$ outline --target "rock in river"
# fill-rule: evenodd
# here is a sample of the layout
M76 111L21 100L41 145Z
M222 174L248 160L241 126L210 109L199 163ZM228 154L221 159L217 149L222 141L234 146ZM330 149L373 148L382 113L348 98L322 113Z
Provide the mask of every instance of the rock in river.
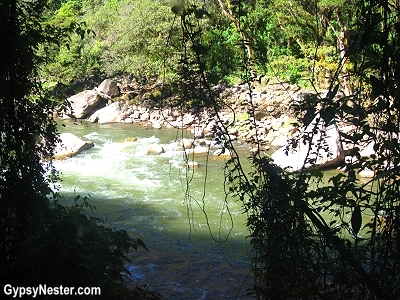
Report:
M60 160L65 159L69 157L72 157L85 150L92 148L95 145L90 141L85 141L71 133L61 133L59 136L60 142L57 143L54 152L54 159Z
M161 145L155 144L153 145L152 145L148 148L147 153L149 155L158 155L165 152L164 148Z
M315 165L316 168L323 168L335 166L344 161L345 156L340 138L340 134L336 124L333 120L327 125L318 114L314 119L302 132L298 137L298 142L295 148L288 144L280 148L276 152L272 154L272 158L277 165L283 168L287 168L291 171L299 171L302 167L309 168Z
M93 90L86 90L79 93L68 98L68 103L69 101L70 106L67 110L66 114L71 117L79 118L86 118L100 108L105 107L106 101L101 97L97 91Z
M120 95L120 91L116 81L115 81L111 79L105 79L99 86L97 89L99 91L102 93L103 93L112 98L116 97Z

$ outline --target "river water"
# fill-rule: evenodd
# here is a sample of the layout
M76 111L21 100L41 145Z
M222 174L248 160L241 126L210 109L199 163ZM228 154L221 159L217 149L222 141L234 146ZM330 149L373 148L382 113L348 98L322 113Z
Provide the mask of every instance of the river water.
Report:
M134 124L113 124L103 125L81 122L63 121L59 127L59 132L70 132L93 142L95 146L73 158L55 162L55 168L61 172L60 190L67 200L78 194L82 196L90 195L90 203L96 206L97 212L115 228L124 229L133 237L138 237L144 241L150 252L143 250L133 251L128 255L132 262L127 265L131 274L127 281L129 285L146 284L163 295L165 299L247 299L246 290L251 287L253 282L250 273L250 256L251 248L247 239L248 232L245 226L246 218L239 203L229 199L225 199L222 167L224 163L223 158L204 155L195 157L200 167L188 171L184 164L182 151L177 151L177 142L182 136L182 132L174 129L153 130ZM156 156L147 155L148 147L157 143L164 147L166 153ZM136 141L123 141L134 136ZM187 179L191 181L187 194Z

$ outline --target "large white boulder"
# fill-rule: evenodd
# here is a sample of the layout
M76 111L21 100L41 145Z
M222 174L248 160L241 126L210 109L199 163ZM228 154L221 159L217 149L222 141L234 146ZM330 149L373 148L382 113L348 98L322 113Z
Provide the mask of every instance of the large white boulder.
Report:
M122 122L126 115L124 111L124 107L119 102L115 102L111 104L94 112L88 119L88 121L94 123L94 122L98 122L100 124Z
M61 133L59 136L60 141L56 145L54 152L54 159L59 160L65 159L69 157L72 157L85 150L92 148L95 145L90 141L85 141L71 133Z
M303 168L310 168L315 166L315 168L324 168L333 167L343 162L345 157L338 128L335 122L333 121L327 125L318 114L311 123L305 128L301 132L298 137L298 141L297 146L293 148L289 143L277 150L272 156L274 163L283 168L286 168L290 171L297 171Z
M66 114L71 117L74 117L79 119L88 117L90 115L98 109L102 107L106 104L105 100L101 97L97 91L93 90L86 90L72 96L67 99L70 105L67 109Z
M105 94L110 97L112 98L116 97L120 95L120 91L116 81L115 81L111 79L105 79L97 88L98 91Z
M370 157L372 155L376 155L375 147L375 143L373 142L369 142L360 152L360 156L363 157Z

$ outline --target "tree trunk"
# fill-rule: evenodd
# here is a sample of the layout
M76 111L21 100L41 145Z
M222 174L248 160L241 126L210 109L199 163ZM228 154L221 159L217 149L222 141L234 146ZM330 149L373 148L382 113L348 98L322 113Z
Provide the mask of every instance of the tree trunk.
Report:
M353 90L350 81L350 75L346 67L346 63L348 59L346 56L347 39L346 32L346 28L341 16L339 9L336 9L337 21L339 25L339 29L336 29L329 18L321 12L321 17L325 20L327 24L331 29L337 38L337 49L339 52L341 60L341 70L342 68L341 74L343 75L341 79L344 88L344 92L346 96L353 95Z
M250 39L248 35L243 29L238 18L235 17L232 11L228 9L222 0L218 0L219 5L224 15L228 17L235 26L241 37L244 46L246 50L246 55L248 60L250 71L252 78L256 78L256 73L254 65L254 57L253 50L250 43ZM227 0L227 5L228 7L232 7L230 0Z
M348 58L346 56L347 38L345 33L346 31L345 26L341 17L341 15L339 11L337 11L337 17L338 23L340 26L340 32L338 36L338 46L342 63L343 65L344 70L343 75L343 83L345 90L345 95L348 96L353 94L353 90L349 79L350 78L350 74L346 68L346 63Z

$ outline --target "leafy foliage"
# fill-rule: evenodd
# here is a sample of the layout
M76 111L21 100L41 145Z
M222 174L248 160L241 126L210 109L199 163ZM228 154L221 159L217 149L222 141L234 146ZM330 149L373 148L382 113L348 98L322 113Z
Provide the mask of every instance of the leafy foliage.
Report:
M252 166L250 173L245 171L231 140L221 139L221 145L235 154L227 161L225 190L241 202L248 217L247 225L251 232L250 238L254 253L253 263L255 278L255 287L251 292L258 299L325 299L333 297L340 299L395 299L400 297L399 282L399 178L398 174L399 158L399 109L398 76L400 21L398 2L382 0L378 1L359 1L350 3L341 1L329 2L324 1L313 3L306 1L291 2L288 6L292 11L301 11L300 20L293 18L293 22L310 25L317 37L316 48L321 42L320 38L328 36L328 30L332 30L330 38L341 43L336 56L336 67L330 79L330 86L327 95L316 94L306 98L298 107L298 118L306 125L312 125L311 121L317 113L325 123L339 121L354 128L350 134L341 133L343 141L353 156L352 163L346 164L341 172L334 174L325 174L305 166L297 173L288 173L275 165L260 151L261 146L257 143L258 150L249 159ZM224 8L239 19L244 20L255 10L253 1L227 2L231 5ZM323 28L313 27L316 23L303 23L304 10L314 6L313 14L324 19ZM360 179L358 173L364 170L371 170L375 175L367 182ZM362 156L359 148L370 144L375 153L369 156ZM348 28L352 30L351 36L334 38L334 34L345 33ZM255 108L249 92L248 111L253 114ZM241 36L243 43L247 43L250 30L246 27L246 34ZM219 128L221 137L228 129L222 123ZM304 39L297 41L304 55ZM338 93L341 88L347 89L345 98ZM314 59L322 61L317 48ZM221 106L217 104L214 108L217 115ZM293 36L310 37L296 32ZM355 15L347 14L349 10L357 11ZM198 74L202 75L205 71L201 66ZM245 63L249 64L249 58L245 56ZM305 142L297 139L293 144ZM248 80L249 90L253 86ZM219 103L220 99L216 98L214 103Z
M146 0L134 1L118 0L114 1L83 1L77 6L75 1L67 1L59 8L49 14L47 22L60 26L68 26L69 22L83 21L89 33L94 33L84 35L73 33L69 36L68 43L58 47L53 47L46 53L54 59L44 66L42 76L56 82L71 84L91 76L113 76L119 74L131 74L142 81L164 76L167 80L172 76L176 60L169 45L171 41L168 33L171 28L173 17L170 13L170 8L166 1L150 1Z
M258 167L259 158L253 159L257 172L250 174L249 189L246 193L249 199L244 204L252 209L249 218L249 224L253 234L267 245L278 244L278 252L266 247L260 252L267 256L260 261L258 252L255 264L259 281L255 290L258 298L273 299L277 293L282 297L309 297L317 299L330 294L329 286L333 286L339 298L379 299L399 297L397 268L399 263L398 258L398 206L397 193L399 189L396 171L398 163L398 127L397 92L392 87L398 84L395 74L398 50L396 25L399 19L398 10L384 0L377 3L359 3L360 18L354 22L355 31L362 34L354 37L347 54L358 72L354 82L359 84L358 89L363 93L349 96L350 102L336 97L339 85L332 84L327 96L319 99L317 107L309 108L309 102L304 103L305 114L299 116L306 124L310 112L314 115L317 109L326 123L336 117L355 127L352 135L342 135L352 150L355 158L352 164L346 165L344 171L331 177L323 183L321 175L303 170L283 180L288 187L274 190L275 167L267 162L262 165L264 169ZM284 280L291 288L272 286L268 266L282 253L290 252L289 257L301 266L304 261L303 270L307 270L307 276L302 276L286 271ZM285 222L281 223L275 219L280 213L280 206L291 200L297 212L304 218L306 226L291 215L283 216ZM277 238L276 233L286 229L285 224L290 224L289 228L299 236L299 245L288 245L285 240L293 235L289 232ZM376 153L370 157L361 157L358 146L373 143ZM366 169L374 170L375 176L367 183L360 181L356 173ZM258 200L258 188L250 188L253 183L265 177L269 180L262 188L264 202ZM296 284L306 288L313 277L313 283L320 282L319 287L313 287L304 294L296 289ZM273 199L281 196L279 206L273 207ZM268 231L269 223L278 226L272 231ZM263 218L260 212L269 211L268 217ZM305 262L297 252L299 248L304 256ZM366 78L365 73L374 74ZM374 103L367 101L369 96ZM255 247L257 251L263 248Z
M105 226L106 222L86 212L85 209L96 210L88 203L88 198L77 196L71 206L59 204L59 200L55 200L51 205L50 212L46 222L46 230L29 235L19 246L23 250L12 267L8 275L10 280L16 285L22 283L33 286L45 283L51 286L57 286L61 285L73 287L86 286L93 286L100 287L104 299L114 298L119 299L125 299L134 298L127 288L123 284L123 274L129 274L124 263L130 261L126 256L130 248L135 249L141 248L148 249L140 239L131 239L125 230L116 230Z
M44 58L38 56L36 52L40 44L60 41L73 32L82 34L83 30L77 22L63 30L50 24L42 27L46 1L36 1L3 1L0 5L0 35L6 39L0 45L0 53L4 59L0 63L0 207L0 282L4 284L8 283L17 286L37 286L38 284L101 287L103 299L159 299L158 295L142 288L136 290L135 295L123 285L123 274L127 272L125 267L126 255L129 249L147 248L141 240L130 238L126 231L106 227L104 221L87 213L85 209L94 209L85 198L77 197L72 206L64 206L59 203L60 197L57 192L51 189L57 179L57 174L48 158L52 156L57 136L56 123L53 118L55 103L49 100L38 78L38 65Z

